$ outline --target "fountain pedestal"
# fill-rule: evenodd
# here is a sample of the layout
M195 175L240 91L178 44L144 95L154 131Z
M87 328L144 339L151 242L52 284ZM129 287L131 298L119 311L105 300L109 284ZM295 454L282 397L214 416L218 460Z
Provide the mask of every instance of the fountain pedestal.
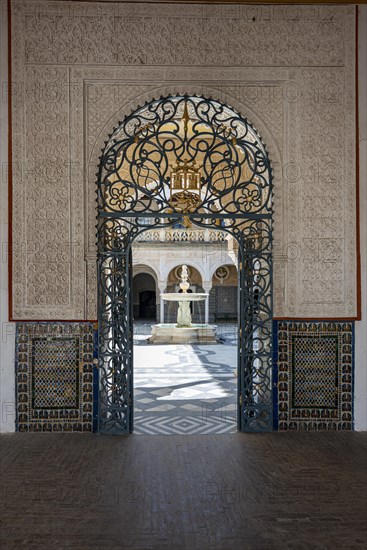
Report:
M149 339L149 343L154 344L217 344L217 339L216 334L217 326L215 325L201 324L193 324L189 327L179 327L174 324L163 324L152 325L152 334Z

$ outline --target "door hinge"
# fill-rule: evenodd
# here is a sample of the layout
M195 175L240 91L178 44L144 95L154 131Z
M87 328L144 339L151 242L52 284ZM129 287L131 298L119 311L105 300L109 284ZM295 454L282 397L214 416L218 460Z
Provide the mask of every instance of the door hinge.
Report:
M242 394L239 394L239 404L242 408Z

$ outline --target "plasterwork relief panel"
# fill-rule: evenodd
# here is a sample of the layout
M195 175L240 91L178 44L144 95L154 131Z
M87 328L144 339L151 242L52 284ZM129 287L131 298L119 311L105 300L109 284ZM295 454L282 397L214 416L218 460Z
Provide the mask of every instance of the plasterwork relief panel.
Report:
M87 153L88 163L88 180L86 184L86 190L88 209L88 236L87 277L88 283L87 304L88 318L94 317L96 311L95 240L96 207L94 190L96 177L95 173L99 155L105 138L125 115L152 98L173 93L195 93L214 97L233 106L243 113L247 113L250 120L254 123L266 142L273 164L275 178L280 181L281 170L280 165L282 142L282 134L283 107L282 88L278 82L266 81L256 80L255 70L252 74L253 80L246 84L240 81L234 86L226 86L225 81L203 85L193 85L193 80L200 81L200 70L195 71L195 76L192 69L183 68L178 76L183 77L190 71L191 81L183 82L177 78L176 82L170 78L171 83L165 86L159 81L147 84L124 82L122 71L114 71L115 81L111 83L90 79L100 77L100 70L88 70L84 71L85 81L85 92L84 97L85 105ZM282 242L283 216L278 216L277 232L278 236L277 242ZM140 69L142 79L152 78L152 70ZM278 129L277 140L269 131L269 127ZM250 109L245 103L249 96L254 98ZM277 192L278 203L282 204L281 193ZM157 70L154 78L160 77ZM166 71L166 77L172 76ZM239 77L244 76L241 70ZM281 295L280 287L277 295ZM282 80L286 81L285 73ZM282 189L280 184L278 191Z
M40 64L50 63L87 65L92 64L113 65L198 66L321 66L342 64L344 55L343 43L340 39L344 30L343 13L339 10L305 6L295 7L258 7L256 14L238 4L230 11L227 6L167 4L158 6L148 4L91 4L73 6L71 2L37 2L27 1L26 16L27 31L26 38L26 62Z
M14 245L14 317L34 319L90 319L96 317L95 238L95 182L100 150L107 136L124 116L154 97L180 92L208 95L232 105L252 122L266 143L273 164L275 191L275 316L343 317L356 315L355 272L355 213L354 44L354 8L345 6L139 5L126 4L16 1L13 5L13 77L15 81L13 99ZM26 92L27 86L53 88L58 98L36 104ZM36 250L32 260L24 260L21 243ZM25 81L17 82L17 74L25 75ZM56 251L64 253L56 261Z

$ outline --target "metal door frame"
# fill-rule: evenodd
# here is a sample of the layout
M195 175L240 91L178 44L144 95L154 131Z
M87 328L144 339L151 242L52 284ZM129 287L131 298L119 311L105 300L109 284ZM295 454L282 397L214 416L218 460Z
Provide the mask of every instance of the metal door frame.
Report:
M272 431L273 422L272 385L272 313L273 309L272 238L272 173L267 152L261 139L248 121L232 109L218 101L197 96L177 96L153 100L133 113L118 125L105 144L100 161L97 184L98 204L98 316L100 392L99 397L99 432L104 433L125 434L133 431L133 318L131 290L132 278L132 246L135 239L143 232L149 229L171 226L187 217L195 226L218 229L218 220L225 224L222 228L234 238L238 246L238 295L239 301L238 334L238 430L246 432ZM201 124L213 141L213 149L205 152L205 162L214 169L203 178L207 200L185 212L172 207L171 194L168 200L165 191L169 183L166 169L160 173L161 165L167 165L166 151L160 142L161 136L169 134L168 130L158 130L183 120L187 131L187 119ZM241 174L245 161L252 171L247 180L223 189L230 174ZM158 180L150 180L151 185L161 186L158 193L143 187L141 182L147 182L149 171L158 173ZM183 143L192 156L202 154L201 150L190 147L174 131L172 141ZM129 167L129 178L120 179L121 166ZM145 150L155 148L154 155L161 155L161 162L152 161L153 155ZM207 156L218 159L218 150L223 153L223 160L208 163ZM128 151L144 151L133 160L129 160ZM224 182L220 191L215 186L214 180ZM225 166L221 170L222 180L218 179L218 164ZM250 211L244 199L252 201ZM240 163L237 148L244 159ZM215 205L222 204L221 210ZM179 160L184 158L180 152Z

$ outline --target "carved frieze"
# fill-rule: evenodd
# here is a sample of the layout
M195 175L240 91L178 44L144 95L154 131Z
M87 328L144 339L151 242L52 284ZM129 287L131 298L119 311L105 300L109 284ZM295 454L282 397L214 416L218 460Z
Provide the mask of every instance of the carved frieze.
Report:
M28 2L25 10L26 34L26 62L40 64L120 65L191 66L318 66L342 65L344 56L343 43L344 20L341 11L326 10L304 7L257 7L256 13L243 6L186 5L168 4L158 7L150 4L118 3L108 5L88 3L74 7L71 2Z

